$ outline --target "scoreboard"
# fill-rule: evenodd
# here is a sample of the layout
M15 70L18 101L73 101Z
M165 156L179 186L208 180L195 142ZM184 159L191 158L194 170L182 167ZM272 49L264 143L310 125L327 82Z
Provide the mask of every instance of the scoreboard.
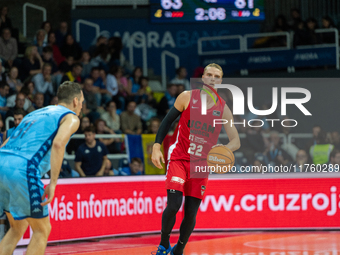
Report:
M150 0L151 12L151 21L156 23L171 22L169 23L175 22L214 23L226 22L249 21L260 21L264 20L264 0Z

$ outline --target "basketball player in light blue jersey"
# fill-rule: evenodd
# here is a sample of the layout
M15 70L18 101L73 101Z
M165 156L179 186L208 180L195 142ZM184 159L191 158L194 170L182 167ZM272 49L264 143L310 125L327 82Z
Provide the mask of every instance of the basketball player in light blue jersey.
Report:
M0 243L0 255L11 255L15 249L16 246L30 224L33 231L33 235L27 250L26 255L40 255L44 254L51 228L48 215L48 205L52 200L55 190L64 155L65 148L72 134L76 132L79 126L79 120L78 116L81 110L84 99L80 86L76 83L67 81L60 86L57 94L59 101L59 105L55 106L49 106L35 111L25 116L21 123L4 143L0 151L1 162L0 167L0 216L5 212L10 223L10 229ZM44 189L40 179L49 169L51 172L51 177L49 185Z

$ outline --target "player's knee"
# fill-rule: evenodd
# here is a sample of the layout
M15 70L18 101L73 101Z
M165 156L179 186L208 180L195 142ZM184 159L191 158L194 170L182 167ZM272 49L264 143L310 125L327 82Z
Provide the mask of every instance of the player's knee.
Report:
M181 201L171 201L173 202L168 202L167 207L169 211L169 212L174 213L176 214L179 210L181 206L182 202L181 204Z

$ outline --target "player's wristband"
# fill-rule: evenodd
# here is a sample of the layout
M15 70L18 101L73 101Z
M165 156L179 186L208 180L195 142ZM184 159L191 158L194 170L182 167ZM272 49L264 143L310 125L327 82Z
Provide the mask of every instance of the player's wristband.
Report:
M159 128L156 136L155 143L157 143L162 144L162 143L170 128L173 122L182 112L179 111L174 107L173 106L163 120Z

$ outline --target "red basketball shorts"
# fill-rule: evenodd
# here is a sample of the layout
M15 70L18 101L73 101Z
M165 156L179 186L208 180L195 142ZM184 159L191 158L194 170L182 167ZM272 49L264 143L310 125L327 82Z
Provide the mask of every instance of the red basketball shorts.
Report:
M203 199L207 184L208 180L208 174L200 175L198 177L206 176L206 178L196 178L192 171L189 170L194 168L193 163L186 161L179 160L177 161L169 161L167 166L166 183L166 189L170 189L177 190L183 192L185 196L190 196L198 198Z

